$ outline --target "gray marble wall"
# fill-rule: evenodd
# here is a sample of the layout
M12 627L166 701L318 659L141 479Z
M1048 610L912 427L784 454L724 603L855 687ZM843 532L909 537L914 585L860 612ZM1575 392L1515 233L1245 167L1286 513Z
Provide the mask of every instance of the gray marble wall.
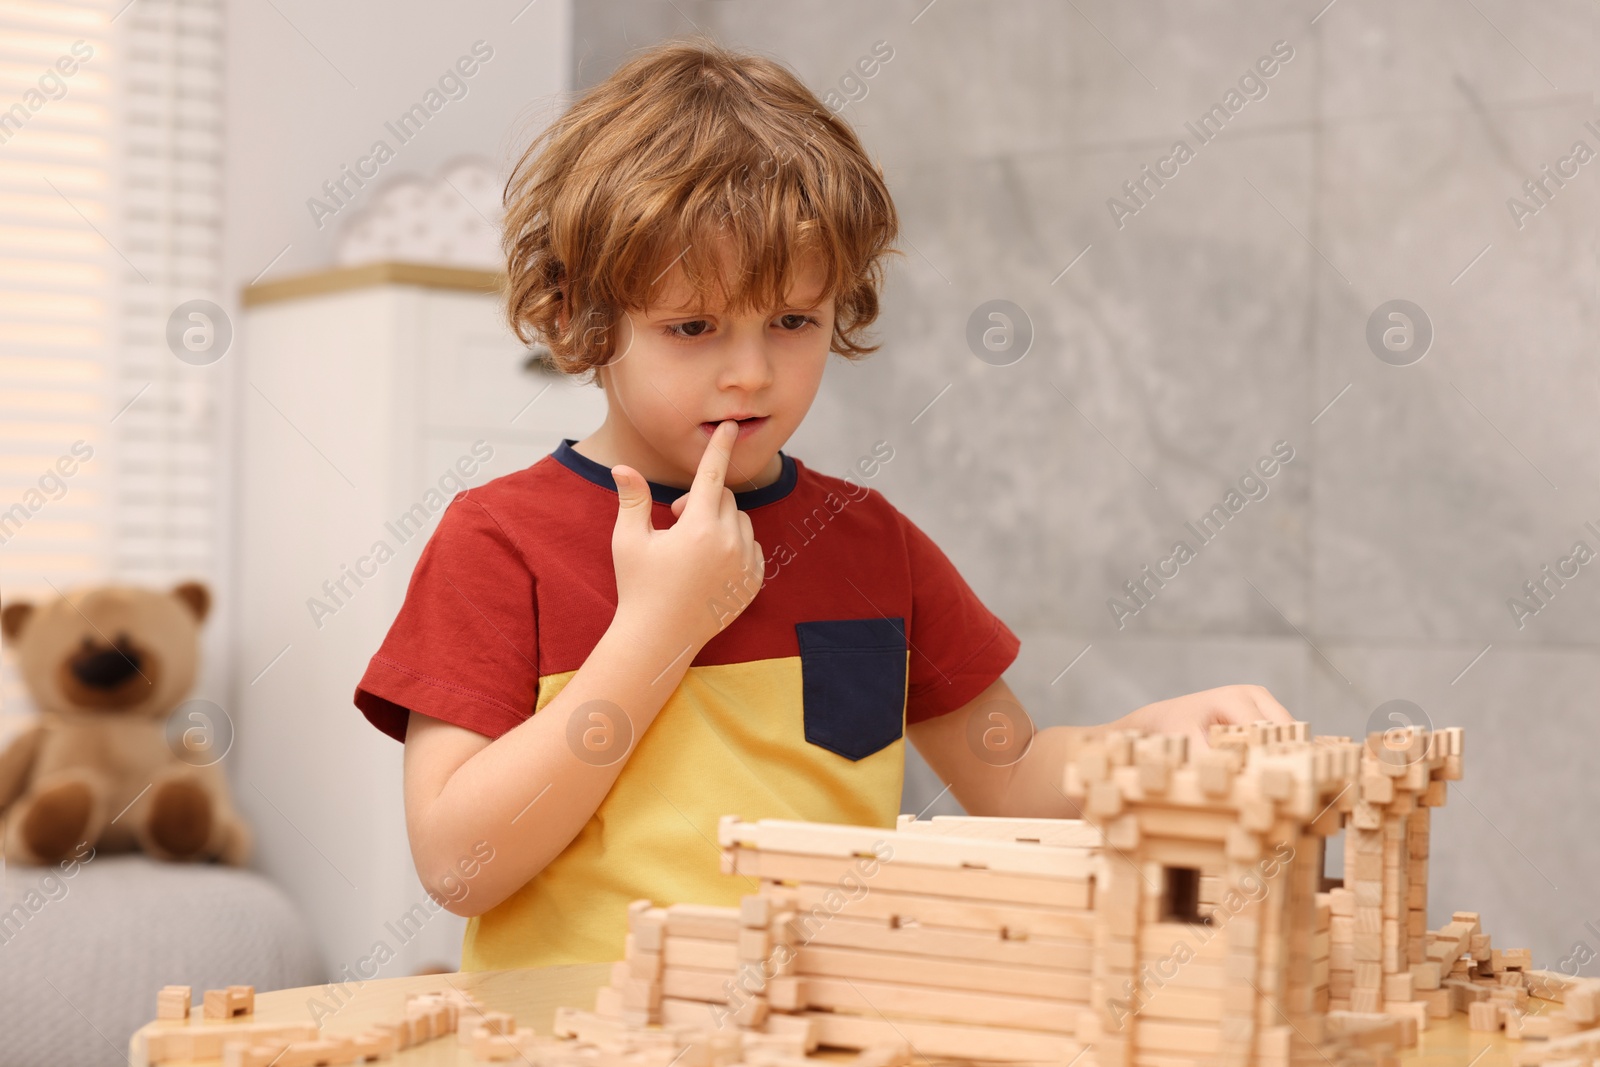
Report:
M819 95L832 91L886 173L903 217L905 258L893 267L876 357L832 368L813 417L789 449L821 469L841 472L880 439L896 450L875 484L933 536L1024 641L1009 680L1040 724L1102 722L1150 701L1227 683L1260 682L1319 733L1360 733L1386 700L1411 700L1436 724L1467 727L1468 773L1436 820L1432 924L1454 909L1479 909L1498 945L1531 945L1541 966L1557 965L1577 941L1600 953L1600 852L1591 826L1600 809L1600 564L1571 559L1576 541L1600 555L1600 381L1594 352L1600 159L1568 162L1577 141L1600 154L1600 7L1582 0L1347 0L1132 3L1086 0L739 3L580 0L574 38L580 87L603 77L626 49L692 28L787 61ZM976 357L966 338L969 317L990 299L1020 306L1034 335L1025 356ZM1429 347L1368 345L1368 319L1397 298L1419 305L1433 333ZM1294 451L1272 478L1246 482L1242 506L1207 545L1186 531L1280 442ZM1199 550L1136 614L1116 615L1107 603L1184 538ZM1122 191L1183 139L1193 152L1136 202ZM910 770L905 810L935 801L938 783L920 763ZM1238 109L1206 144L1187 128L1216 104ZM846 78L880 40L895 52L870 81ZM1272 77L1239 82L1282 41ZM1543 178L1540 200L1521 187ZM930 812L958 810L945 795Z

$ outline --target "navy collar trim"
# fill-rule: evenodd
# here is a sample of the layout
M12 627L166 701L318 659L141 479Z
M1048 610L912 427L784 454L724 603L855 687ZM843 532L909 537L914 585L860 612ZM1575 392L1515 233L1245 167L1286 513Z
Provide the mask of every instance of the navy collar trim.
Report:
M798 472L796 463L788 454L779 451L783 466L779 478L767 486L734 493L736 504L742 512L779 501L788 495L797 484ZM616 492L616 484L608 467L576 451L572 446L576 443L576 439L563 439L551 455L560 464L588 481L612 492ZM652 498L655 503L669 505L689 490L648 481Z

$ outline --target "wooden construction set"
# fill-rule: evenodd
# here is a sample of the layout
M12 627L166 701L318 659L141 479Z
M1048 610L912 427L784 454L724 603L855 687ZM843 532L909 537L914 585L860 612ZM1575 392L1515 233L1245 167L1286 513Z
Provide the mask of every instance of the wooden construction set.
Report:
M629 908L625 953L590 1012L562 1009L548 1038L462 996L416 997L396 1023L334 1046L289 1026L211 1053L238 1067L307 1067L387 1058L412 1043L454 1032L480 1062L519 1060L542 1067L800 1067L819 1047L854 1051L857 1067L940 1061L1071 1064L1083 1067L1391 1067L1429 1021L1462 1012L1472 1027L1519 1039L1517 1067L1600 1067L1600 981L1532 970L1529 950L1494 948L1474 913L1458 912L1438 931L1426 928L1430 818L1462 771L1462 732L1409 727L1359 739L1310 736L1305 723L1213 727L1210 748L1192 749L1184 736L1116 732L1090 741L1067 771L1062 791L1080 807L1084 820L903 817L890 829L724 817L718 830L723 872L747 879L752 891L735 907L637 902ZM134 1067L187 1058L180 1031L135 1050ZM1343 879L1326 877L1326 853L1342 835ZM242 995L218 991L216 1012L231 1012Z

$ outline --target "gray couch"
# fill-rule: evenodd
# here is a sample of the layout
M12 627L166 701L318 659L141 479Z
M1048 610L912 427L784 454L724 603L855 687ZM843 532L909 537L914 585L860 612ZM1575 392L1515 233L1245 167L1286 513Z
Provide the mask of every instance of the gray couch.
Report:
M191 985L198 1000L204 989L250 983L259 991L323 983L328 978L304 918L280 889L257 873L212 865L165 864L137 855L102 855L78 867L69 877L56 867L6 867L0 877L0 1067L125 1067L129 1040L135 1029L154 1018L157 989L166 984Z

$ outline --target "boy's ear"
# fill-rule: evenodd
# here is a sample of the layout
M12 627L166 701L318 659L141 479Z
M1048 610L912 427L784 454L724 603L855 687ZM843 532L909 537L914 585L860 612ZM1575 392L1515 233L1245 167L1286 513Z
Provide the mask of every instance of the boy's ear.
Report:
M18 640L27 622L35 611L35 605L28 602L13 602L6 605L0 612L0 631L7 640Z

